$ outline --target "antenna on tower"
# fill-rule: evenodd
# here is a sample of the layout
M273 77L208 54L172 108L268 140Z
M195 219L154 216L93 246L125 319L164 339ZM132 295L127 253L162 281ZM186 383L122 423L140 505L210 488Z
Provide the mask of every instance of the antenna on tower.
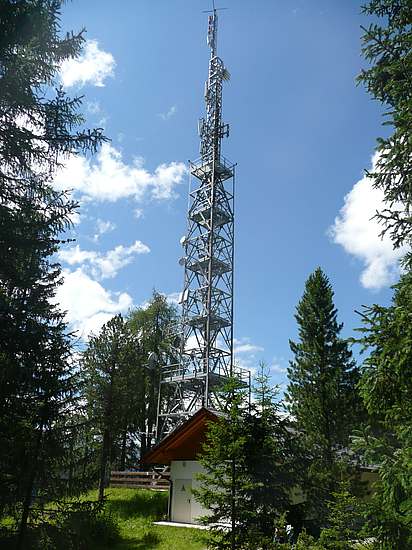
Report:
M209 15L208 22L208 28L207 43L211 50L211 57L215 57L217 52L217 36L218 20L218 16L217 12L228 9L227 7L220 8L216 8L214 0L212 0L212 10L204 10L203 13L210 13L213 15Z
M229 125L222 120L223 86L230 76L221 58L217 56L217 27L218 15L213 0L213 10L209 10L207 42L211 50L208 74L205 87L205 114L199 123L200 145L200 158L190 163L190 175L193 180L190 189L187 232L180 242L185 252L179 263L184 269L184 282L181 302L182 310L181 319L175 328L171 330L171 340L177 343L175 351L165 358L160 381L156 434L159 441L202 407L220 411L219 386L234 375L244 387L250 387L249 372L234 365L233 348L233 282L234 260L234 193L235 165L222 155L222 139L229 136Z

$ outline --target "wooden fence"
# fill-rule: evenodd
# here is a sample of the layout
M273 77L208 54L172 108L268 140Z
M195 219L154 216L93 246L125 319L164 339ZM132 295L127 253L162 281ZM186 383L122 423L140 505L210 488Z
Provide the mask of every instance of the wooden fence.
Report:
M170 472L165 472L161 474L153 471L146 472L138 471L112 471L110 479L110 487L120 487L139 488L143 488L152 490L165 491L169 490L169 482Z

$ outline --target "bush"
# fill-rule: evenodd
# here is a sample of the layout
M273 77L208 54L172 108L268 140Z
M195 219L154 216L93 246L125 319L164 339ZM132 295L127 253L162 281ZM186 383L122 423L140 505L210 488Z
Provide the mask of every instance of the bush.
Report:
M96 543L104 547L110 547L120 539L120 531L117 522L112 514L105 509L104 504L94 502L84 501L65 505L56 518L56 526L59 532L60 544L64 541L64 546L60 546L68 550L89 550Z
M38 510L27 532L25 540L25 550L87 550L111 548L120 540L120 529L114 516L99 503L85 501L87 502L64 503L58 504L57 508L45 511ZM9 529L4 529L0 534L0 545L2 549L15 548L16 532Z

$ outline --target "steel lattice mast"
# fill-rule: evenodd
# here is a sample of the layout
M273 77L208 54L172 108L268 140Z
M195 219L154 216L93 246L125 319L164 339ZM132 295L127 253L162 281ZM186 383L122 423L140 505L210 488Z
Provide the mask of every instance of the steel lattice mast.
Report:
M158 408L157 439L159 440L202 406L218 410L220 406L215 389L226 377L235 375L244 380L249 380L249 373L233 367L233 284L234 240L234 194L235 166L221 155L221 140L229 135L229 125L222 122L222 94L223 84L230 76L222 61L217 55L217 35L218 15L214 8L208 23L208 42L211 52L208 76L205 86L206 115L199 122L200 148L200 158L189 165L191 181L189 196L188 225L187 234L181 241L185 253L180 263L185 266L184 285L181 297L182 315L176 335L179 343L178 363L164 366L161 377Z

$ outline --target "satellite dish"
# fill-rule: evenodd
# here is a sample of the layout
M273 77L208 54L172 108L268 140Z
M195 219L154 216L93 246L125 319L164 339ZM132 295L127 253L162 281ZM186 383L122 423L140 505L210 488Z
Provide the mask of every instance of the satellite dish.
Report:
M187 236L185 235L181 237L180 240L180 244L183 246L185 246L187 242Z
M178 262L180 266L184 266L186 262L186 257L183 257L179 259L179 262Z

